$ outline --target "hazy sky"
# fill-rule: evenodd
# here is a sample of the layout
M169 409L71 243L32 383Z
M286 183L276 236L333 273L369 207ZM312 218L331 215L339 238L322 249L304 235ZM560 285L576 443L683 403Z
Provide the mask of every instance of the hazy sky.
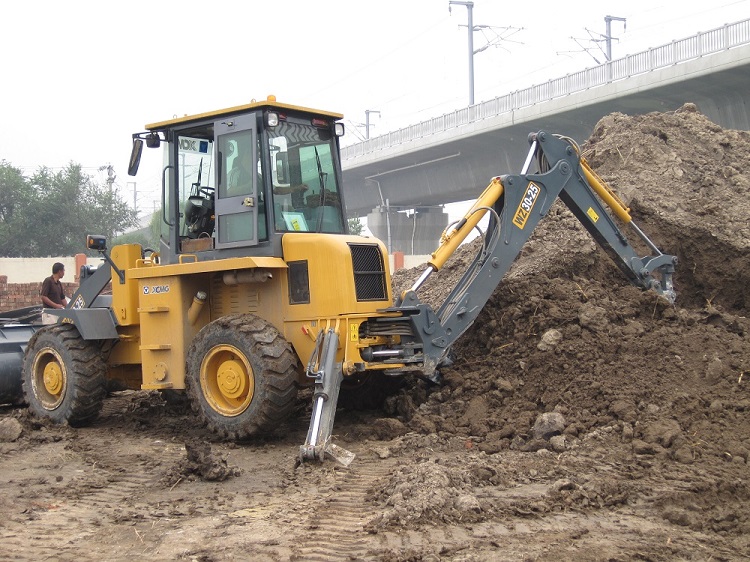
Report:
M97 168L111 164L118 175L115 184L132 204L135 187L140 211L150 211L159 188L158 171L131 178L126 173L132 133L143 130L145 124L177 116L214 110L276 95L279 101L344 113L348 131L345 145L364 137L365 110L371 110L371 137L453 110L468 103L467 7L455 4L449 14L449 0L278 0L265 2L225 0L52 1L18 0L3 4L0 42L3 64L2 106L0 110L0 159L31 173L40 166L60 167L74 161L99 178ZM627 18L626 24L612 22L613 59L750 17L750 0L717 0L709 4L678 0L580 1L576 3L474 0L473 24L490 27L474 34L474 48L478 50L497 35L508 38L474 55L476 103L594 65L605 57L590 40L605 34L605 15Z

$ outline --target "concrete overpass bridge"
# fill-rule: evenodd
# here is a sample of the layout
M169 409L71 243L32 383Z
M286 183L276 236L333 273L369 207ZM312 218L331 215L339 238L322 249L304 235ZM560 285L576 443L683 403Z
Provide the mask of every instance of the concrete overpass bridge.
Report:
M640 114L655 111L671 111L688 102L695 103L703 114L724 128L750 130L750 18L574 73L449 113L342 149L347 209L350 216L367 216L369 229L379 238L389 242L389 250L420 254L432 253L448 218L441 205L475 199L495 175L519 172L528 150L527 133L542 130L563 134L581 143L589 137L599 119L610 113ZM410 216L394 210L416 209Z

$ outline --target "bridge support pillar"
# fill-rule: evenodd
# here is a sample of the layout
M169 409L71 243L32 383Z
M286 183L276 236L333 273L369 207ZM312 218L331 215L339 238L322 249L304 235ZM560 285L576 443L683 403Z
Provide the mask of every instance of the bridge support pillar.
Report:
M390 253L398 251L408 255L429 255L437 249L441 235L448 224L448 214L440 207L419 207L410 211L389 211L384 207L377 207L367 215L367 224L369 229L374 235L385 243Z

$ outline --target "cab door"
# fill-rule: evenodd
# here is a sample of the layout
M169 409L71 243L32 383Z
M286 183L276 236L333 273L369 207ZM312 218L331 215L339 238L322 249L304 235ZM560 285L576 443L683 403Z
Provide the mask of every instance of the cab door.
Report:
M217 121L214 125L219 160L215 209L216 221L216 248L228 248L258 244L258 227L259 207L262 203L258 196L261 186L258 185L258 147L255 114L249 114Z

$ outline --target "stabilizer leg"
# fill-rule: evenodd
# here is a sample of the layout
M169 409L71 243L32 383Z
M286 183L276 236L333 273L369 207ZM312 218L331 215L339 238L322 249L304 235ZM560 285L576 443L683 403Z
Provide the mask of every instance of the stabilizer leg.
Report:
M306 375L315 379L312 414L310 425L305 444L300 447L300 460L324 460L326 455L347 467L354 458L354 454L331 443L331 438L340 387L343 377L341 364L336 362L336 354L338 346L338 336L333 329L328 329L327 333L321 330L317 337L316 346L307 367Z

